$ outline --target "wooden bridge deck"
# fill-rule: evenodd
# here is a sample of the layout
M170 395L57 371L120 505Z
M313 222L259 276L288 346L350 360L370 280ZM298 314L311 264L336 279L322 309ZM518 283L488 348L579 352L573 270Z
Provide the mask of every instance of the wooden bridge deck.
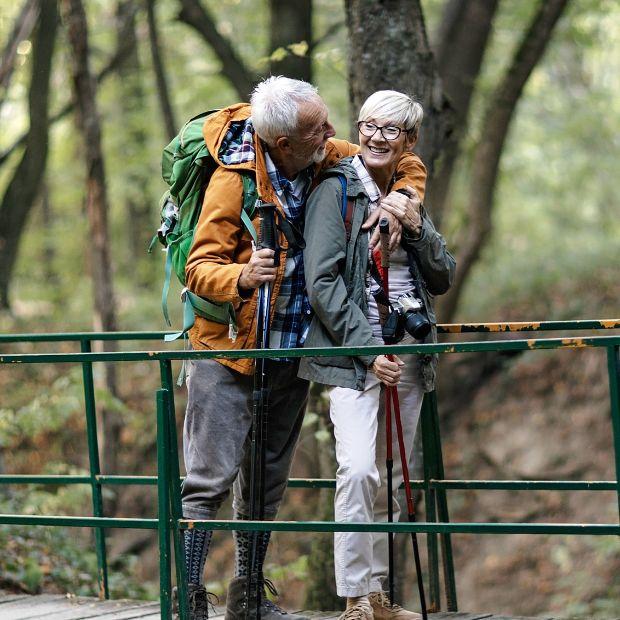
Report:
M102 601L92 598L71 597L60 595L41 595L33 596L18 594L0 595L0 620L80 620L84 619L97 620L160 620L159 602L127 601L129 600ZM429 620L534 620L533 618L517 617L489 613L442 612L429 615ZM339 612L307 612L313 620L333 620L338 617ZM223 620L225 609L219 606L211 617L215 620ZM535 620L560 620L556 617L541 616Z

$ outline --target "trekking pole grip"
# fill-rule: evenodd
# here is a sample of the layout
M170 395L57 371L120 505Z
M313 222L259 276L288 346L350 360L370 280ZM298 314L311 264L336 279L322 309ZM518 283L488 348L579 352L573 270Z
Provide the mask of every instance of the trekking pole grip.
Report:
M274 250L274 265L279 265L279 249L277 239L277 231L275 221L276 208L275 203L261 202L258 208L260 219L260 223L259 242L258 247L262 249L264 248Z
M380 238L381 256L381 266L383 270L387 270L389 267L389 244L390 238L389 221L387 217L382 217L379 223Z

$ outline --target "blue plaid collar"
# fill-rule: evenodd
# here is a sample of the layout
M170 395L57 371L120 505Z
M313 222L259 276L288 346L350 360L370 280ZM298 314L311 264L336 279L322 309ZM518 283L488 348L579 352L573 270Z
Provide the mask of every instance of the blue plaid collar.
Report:
M274 189L283 206L288 217L294 220L298 219L303 214L307 196L310 188L312 173L311 167L304 170L300 171L293 181L287 179L275 165L268 152L265 150L265 157L266 169Z

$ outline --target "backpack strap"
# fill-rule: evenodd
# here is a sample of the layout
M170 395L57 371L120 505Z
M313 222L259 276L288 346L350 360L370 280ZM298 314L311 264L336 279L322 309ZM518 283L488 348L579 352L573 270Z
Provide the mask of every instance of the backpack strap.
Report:
M347 196L347 181L345 176L341 174L336 174L341 184L342 190L342 198L341 213L345 225L346 237L348 243L351 237L353 213L354 209L354 201Z
M250 174L242 174L243 190L243 203L241 211L241 221L252 237L253 241L257 244L258 243L257 234L251 219L254 213L256 201L258 197L257 189L255 179Z

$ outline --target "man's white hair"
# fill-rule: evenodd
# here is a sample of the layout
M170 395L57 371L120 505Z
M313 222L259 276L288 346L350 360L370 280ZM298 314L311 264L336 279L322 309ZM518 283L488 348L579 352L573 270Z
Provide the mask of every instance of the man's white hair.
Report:
M411 97L401 92L390 90L381 90L374 93L368 97L362 106L359 113L358 121L365 121L371 119L379 120L383 119L404 127L406 131L411 131L416 137L423 118L423 107Z
M297 130L299 111L299 104L311 100L321 100L316 87L307 82L288 78L283 76L271 76L257 84L252 93L250 101L252 109L252 123L259 137L272 147L275 143L276 139L282 136L290 136L295 134Z

